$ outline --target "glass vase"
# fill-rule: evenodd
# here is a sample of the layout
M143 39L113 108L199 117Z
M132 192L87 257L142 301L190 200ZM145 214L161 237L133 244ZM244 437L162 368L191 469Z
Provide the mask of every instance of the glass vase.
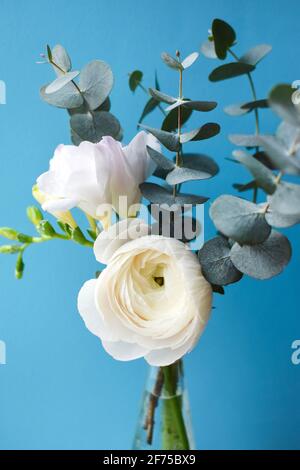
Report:
M179 361L169 366L163 367L150 367L145 389L143 396L141 409L139 417L133 445L133 450L190 450L195 449L194 440L192 431L191 420L188 396L185 386L182 361Z

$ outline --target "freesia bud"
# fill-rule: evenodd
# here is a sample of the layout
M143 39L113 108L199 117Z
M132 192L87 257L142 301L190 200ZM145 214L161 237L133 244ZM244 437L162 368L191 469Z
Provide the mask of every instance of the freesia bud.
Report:
M17 259L15 271L15 275L17 279L21 279L22 278L25 266L23 260L23 256L22 252L20 252Z
M43 220L43 216L41 212L38 208L34 206L31 206L27 208L27 215L28 219L32 222L32 224L36 226Z
M39 232L42 236L53 237L54 237L56 233L53 227L50 223L50 222L46 220L42 220L38 226L37 228Z
M3 245L1 246L0 247L0 254L14 254L20 251L20 246L16 245Z
M14 229L7 227L1 227L0 230L0 235L8 239L13 240L17 240L18 234L18 232Z

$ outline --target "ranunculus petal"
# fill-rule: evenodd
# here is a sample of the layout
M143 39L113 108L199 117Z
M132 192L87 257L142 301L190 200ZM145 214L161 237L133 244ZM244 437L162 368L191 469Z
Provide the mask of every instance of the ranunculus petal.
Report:
M210 284L204 278L196 255L181 242L175 239L160 236L146 235L127 242L128 232L138 221L132 221L128 228L125 220L119 224L120 240L113 232L102 235L97 242L95 249L97 258L108 263L107 267L97 279L95 299L98 311L102 312L103 320L108 330L115 334L115 338L103 341L104 348L115 358L121 360L130 360L143 356L150 365L161 366L172 364L193 349L204 329L211 311L212 291ZM126 236L122 238L122 228ZM113 233L113 241L109 240Z
M127 361L137 359L142 357L149 352L148 350L142 347L135 343L129 343L121 341L117 342L106 341L102 341L103 346L107 353L111 355L115 359L122 361Z
M81 289L78 296L78 309L80 314L84 321L86 326L92 333L98 337L103 340L109 340L114 339L114 334L110 331L109 331L104 323L103 318L101 314L98 310L96 306L95 297L95 292L97 280L96 279L91 279L84 284Z
M155 366L161 366L159 367L167 366L174 363L187 353L190 349L190 345L188 344L177 349L165 348L153 350L145 355L145 359L150 365Z
M118 223L113 225L107 230L102 231L97 238L94 245L94 251L96 259L101 263L108 264L111 258L119 248L129 241L147 235L149 232L149 227L142 219L125 219Z

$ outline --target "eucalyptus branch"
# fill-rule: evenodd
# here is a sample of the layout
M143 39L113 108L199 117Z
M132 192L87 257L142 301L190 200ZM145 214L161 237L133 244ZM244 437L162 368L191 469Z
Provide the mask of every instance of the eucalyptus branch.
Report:
M142 89L147 96L149 96L149 92L148 91L143 85L140 81L137 86ZM165 118L166 114L167 115L164 109L159 102L158 107L160 111L161 111Z
M183 96L183 72L182 68L179 68L179 100L182 100ZM181 106L178 106L178 125L177 123L178 128L177 132L178 138L179 143L180 141L182 123L182 119ZM176 166L180 166L181 164L181 155L182 145L181 143L178 150L176 153ZM173 195L175 198L177 191L177 186L178 185L174 184L173 189ZM176 50L176 56L180 61L180 52Z
M257 96L255 87L251 72L249 72L245 75L247 75L249 82L253 98L254 102L255 101L257 100ZM258 109L256 108L254 109L255 119L255 126L256 134L259 135L260 131L259 120L259 116ZM240 60L238 56L234 53L230 47L228 50L228 51L234 58L237 62L240 62Z
M245 75L247 75L251 90L254 102L255 101L257 100L257 96L255 87L251 72L249 72ZM256 135L260 135L259 117L259 113L257 108L254 109L255 121L255 131ZM257 203L258 192L258 188L256 184L253 189L253 197L252 199L253 203ZM234 53L230 47L228 51L234 58L238 63L240 60L238 56ZM259 150L259 147L256 147L257 151Z

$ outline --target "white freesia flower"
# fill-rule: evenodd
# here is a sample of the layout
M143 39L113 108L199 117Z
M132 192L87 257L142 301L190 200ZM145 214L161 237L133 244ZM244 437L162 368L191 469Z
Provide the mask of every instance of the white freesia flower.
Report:
M77 224L72 215L70 211L57 211L53 210L53 211L49 210L49 214L50 213L56 218L62 222L68 224L70 227L75 228L77 227ZM38 189L37 185L34 185L32 189L32 194L33 196L39 204L43 206L46 202L47 202L54 198L44 193Z
M100 234L95 243L94 252L98 261L107 265L98 278L87 281L83 286L78 296L78 309L88 329L101 339L104 349L116 359L124 361L144 357L149 364L159 366L169 365L177 360L193 348L204 329L211 312L212 290L210 285L203 276L196 255L181 242L173 238L167 238L160 236L148 235L149 226L137 219L131 219L112 226L109 230Z
M154 172L155 166L148 155L146 147L148 145L157 150L161 149L159 143L152 135L140 131L128 146L122 147L121 143L109 136L103 137L99 143L82 142L79 146L67 145L59 145L56 149L53 157L50 161L50 169L37 179L37 188L48 196L47 200L42 204L43 209L52 212L65 212L77 206L92 217L101 219L103 215L103 206L111 205L123 218L128 216L127 210L119 206L119 196L127 196L128 210L132 204L136 204L140 201L141 195L138 185Z

